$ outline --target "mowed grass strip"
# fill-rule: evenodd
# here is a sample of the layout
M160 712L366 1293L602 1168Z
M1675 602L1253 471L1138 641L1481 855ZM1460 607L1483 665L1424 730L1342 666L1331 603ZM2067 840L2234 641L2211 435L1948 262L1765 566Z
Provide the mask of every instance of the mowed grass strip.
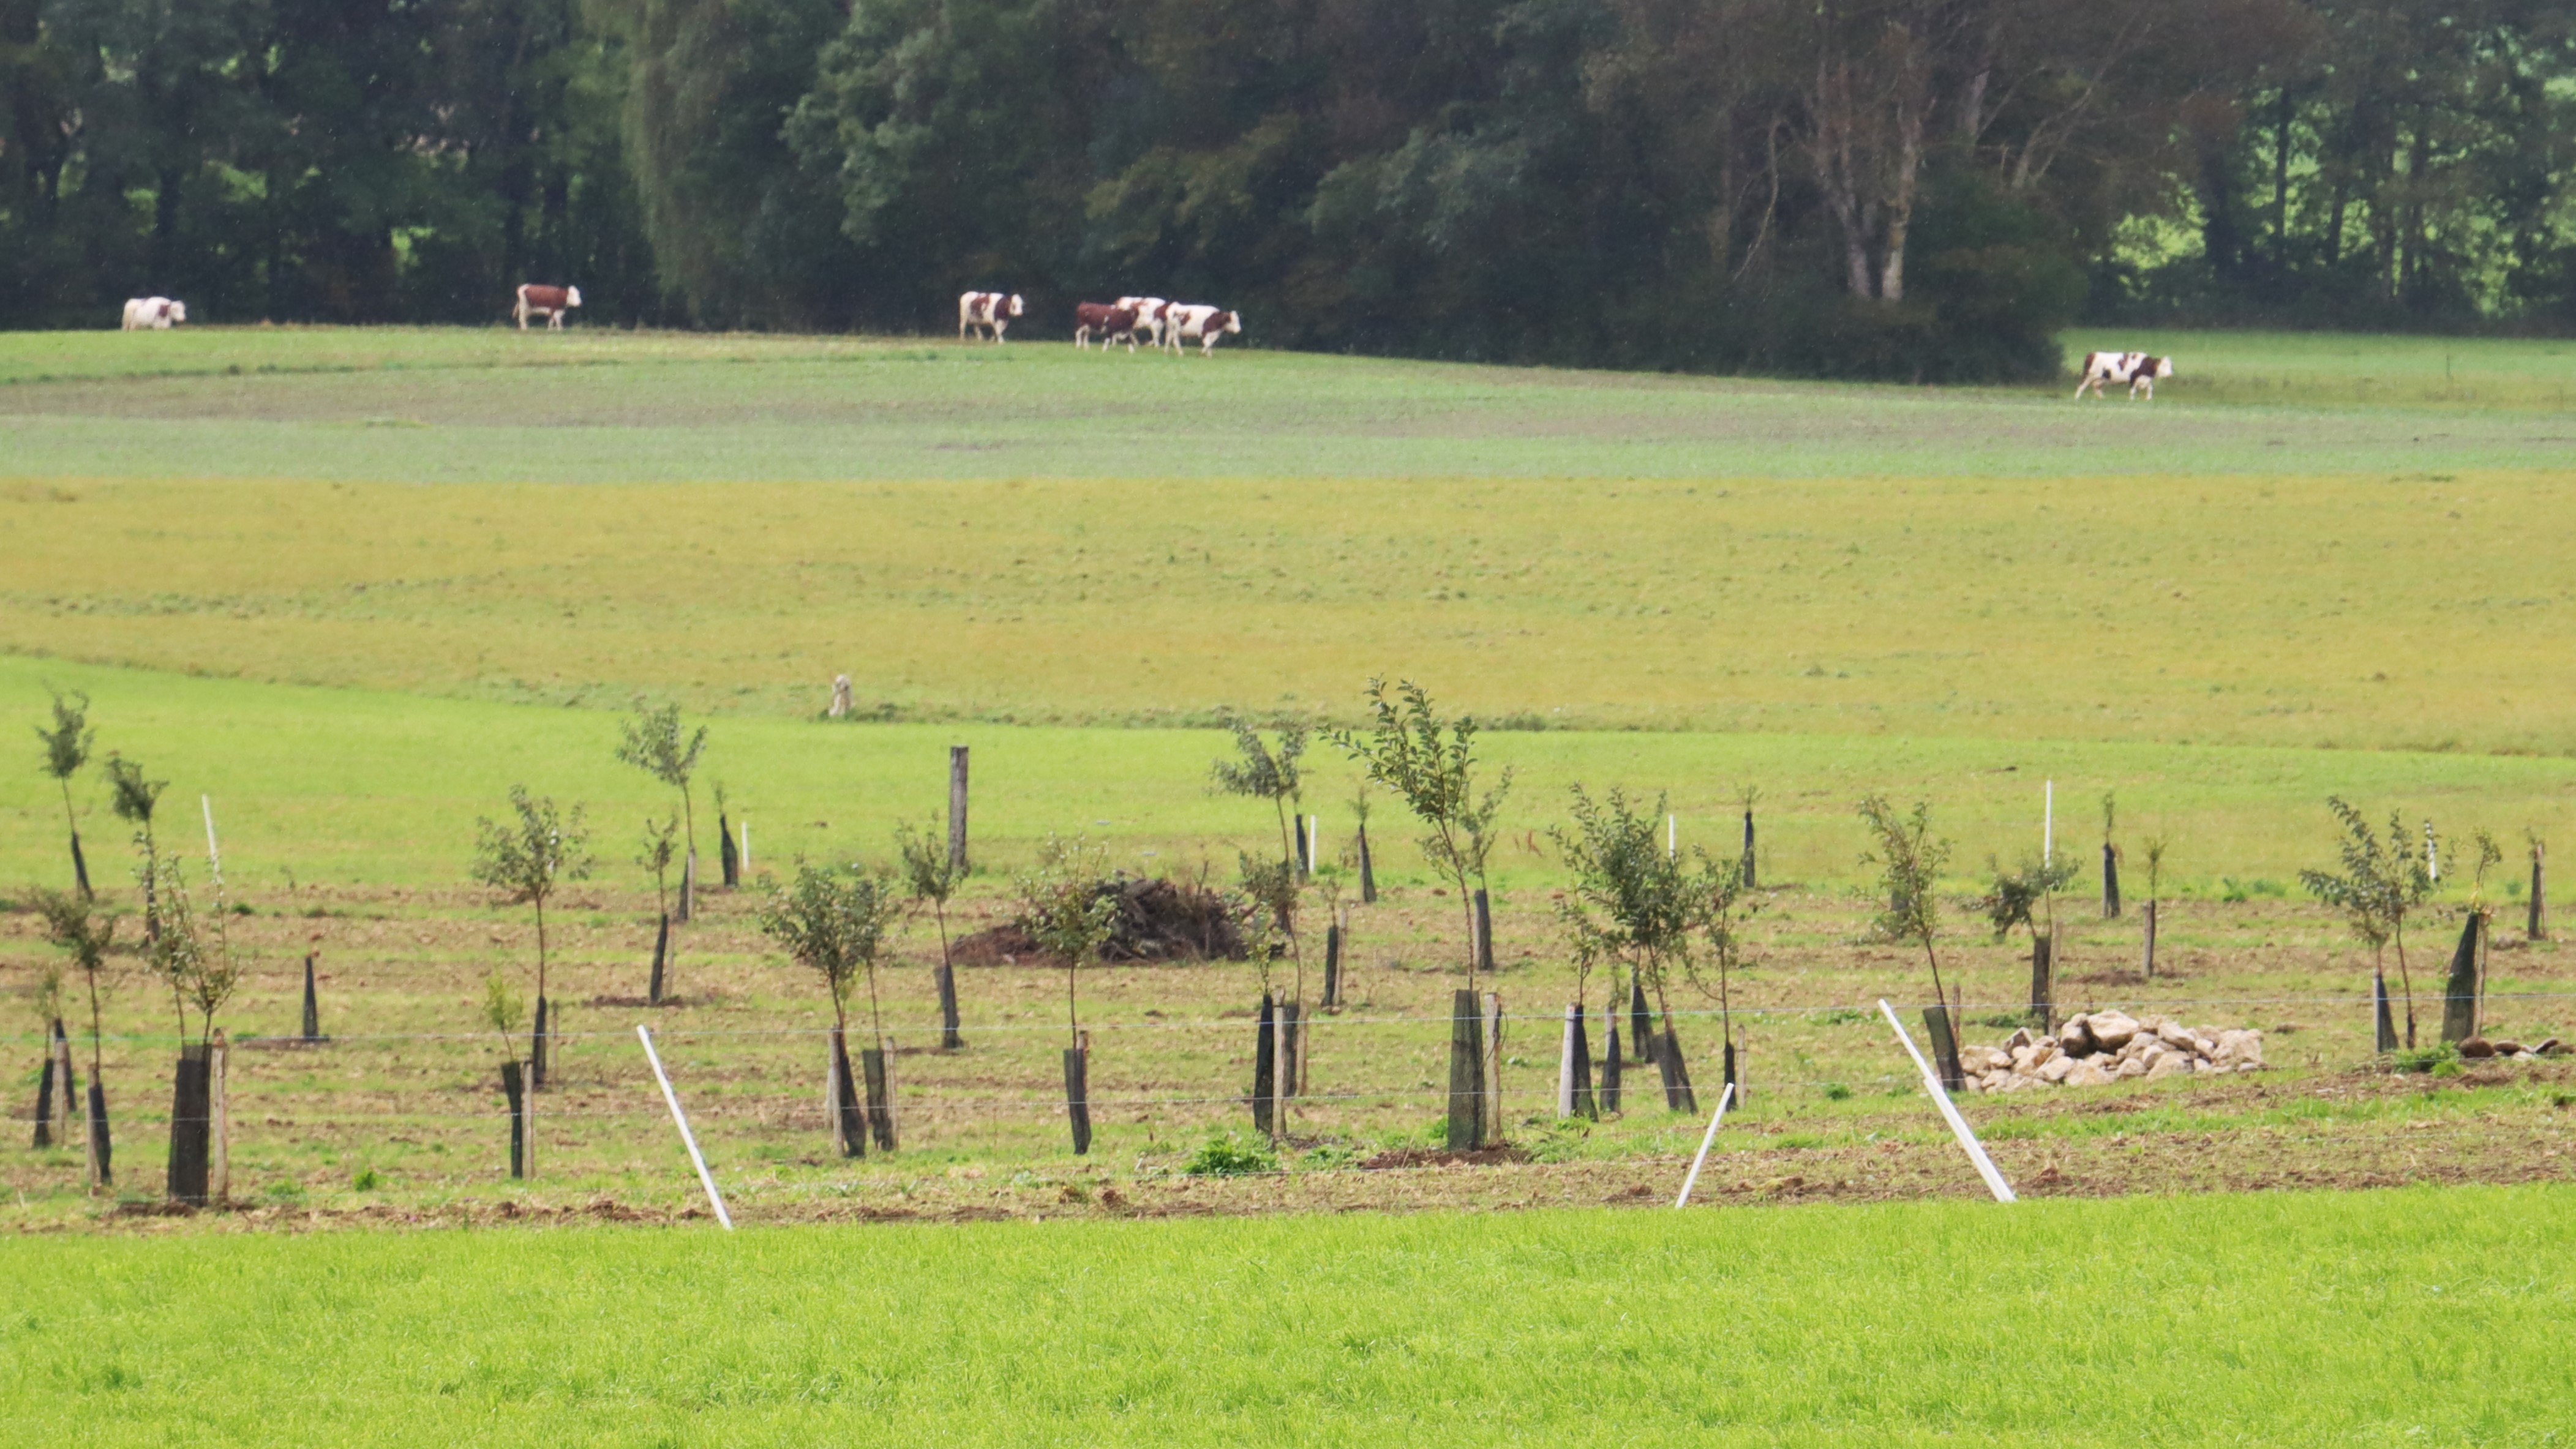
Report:
M2173 336L2186 368L2153 406L2072 405L2059 385L2014 389L1925 389L1462 365L1243 350L1209 358L1085 353L1038 337L1001 349L932 339L760 338L583 332L537 336L477 329L250 329L231 332L0 335L0 473L25 477L242 477L415 483L984 478L1830 477L1892 474L2011 477L2422 471L2551 466L2564 458L2567 361L2551 344L2495 343L2477 351L2471 387L2423 367L2419 348L2373 339L2350 343L2358 358L2275 337ZM2368 387L2384 353L2403 384ZM2252 403L2194 401L2202 377L2215 395Z
M2039 1203L1247 1220L744 1231L599 1229L224 1239L17 1238L0 1246L12 1294L0 1327L0 1404L30 1444L791 1445L863 1442L1021 1445L1567 1443L1614 1433L1627 1444L2463 1443L2525 1440L2562 1420L2576 1349L2554 1327L2576 1308L2576 1192L2546 1187Z
M616 703L640 691L729 712L814 713L835 673L850 673L864 709L896 719L1071 723L1206 722L1221 705L1355 712L1360 684L1373 673L1421 679L1446 705L1525 725L2561 752L2576 724L2576 560L2534 541L2576 533L2576 472L2101 478L1322 481L1011 480L932 483L418 487L138 481L0 484L0 531L14 541L0 596L0 649L266 680L505 700Z
M2100 795L2116 791L2133 897L2143 891L2142 839L2165 836L2167 890L2289 893L2302 866L2331 864L2335 835L2322 801L2332 793L2435 822L2455 842L2481 826L2513 848L2527 827L2553 840L2576 836L2576 775L2562 759L2446 753L1749 733L1502 731L1481 737L1489 771L1517 772L1492 864L1504 889L1562 882L1547 827L1565 821L1569 785L1671 793L1681 844L1726 856L1740 847L1740 788L1758 785L1762 879L1836 886L1865 880L1855 802L1871 791L1932 802L1940 832L1955 841L1954 885L1972 891L1991 853L2010 863L2038 848L2045 781L2056 782L2060 849L2097 851ZM195 839L199 794L212 796L235 890L273 893L291 881L453 886L464 883L476 817L504 811L513 783L587 807L605 883L627 890L650 882L630 861L643 819L675 809L671 793L613 759L620 717L609 709L509 705L200 678L0 655L0 699L26 728L46 718L46 685L90 693L100 752L122 751L173 785L163 807L163 840ZM750 821L757 867L785 871L795 860L887 859L897 822L944 831L948 746L971 746L978 893L1003 891L1049 833L1089 835L1124 869L1234 877L1236 852L1276 849L1276 824L1257 808L1208 792L1209 764L1233 748L1217 730L826 723L818 719L716 718L700 776L701 850L713 860L712 784L728 787L734 819ZM61 796L32 760L0 775L0 885L69 881ZM1325 860L1346 860L1352 848L1352 767L1320 743L1309 756L1308 809L1321 815ZM74 784L94 875L121 884L127 828L110 815L95 772ZM1379 794L1372 822L1376 866L1385 880L1428 884L1413 822ZM2519 849L2491 887L2520 890Z

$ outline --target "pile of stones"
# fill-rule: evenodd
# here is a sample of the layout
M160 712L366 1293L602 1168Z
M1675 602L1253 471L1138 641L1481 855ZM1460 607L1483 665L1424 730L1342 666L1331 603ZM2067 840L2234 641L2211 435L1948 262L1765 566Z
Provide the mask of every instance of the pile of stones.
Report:
M2161 1016L2134 1018L2117 1010L2071 1016L2053 1036L2021 1029L1999 1047L1970 1046L1961 1048L1961 1061L1969 1084L1982 1092L2006 1092L2040 1087L2099 1085L2130 1078L2156 1079L2183 1074L2210 1074L2259 1070L2263 1067L2261 1031L2188 1026Z

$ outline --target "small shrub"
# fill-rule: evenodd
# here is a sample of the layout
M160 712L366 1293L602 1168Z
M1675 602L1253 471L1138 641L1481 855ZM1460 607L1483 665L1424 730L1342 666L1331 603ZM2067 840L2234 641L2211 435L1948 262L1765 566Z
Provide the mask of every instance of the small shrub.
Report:
M1854 1008L1835 1008L1807 1014L1808 1019L1816 1024L1830 1026L1866 1023L1877 1019L1876 1014L1865 1010Z
M2393 1069L2402 1073L2422 1073L2448 1075L2456 1072L2459 1059L2456 1047L2448 1042L2416 1049L2403 1049L2392 1053L2390 1059ZM2450 1074L2440 1070L2447 1065L2451 1068Z
M2031 1017L2025 1013L1999 1013L1976 1019L1978 1023L1992 1028L2007 1029L2025 1027L2031 1025Z
M1830 1101L1847 1101L1855 1095L1849 1086L1839 1083L1827 1083L1823 1089L1823 1094Z
M1328 1171L1349 1167L1360 1159L1357 1150L1347 1143L1323 1143L1300 1154L1297 1165L1301 1170Z
M1268 1147L1257 1142L1247 1142L1230 1132L1221 1137L1211 1137L1193 1156L1183 1169L1185 1174L1198 1177L1224 1177L1278 1171L1278 1160Z
M353 1189L360 1192L374 1192L382 1186L382 1177L372 1166L360 1170L353 1176L352 1183Z

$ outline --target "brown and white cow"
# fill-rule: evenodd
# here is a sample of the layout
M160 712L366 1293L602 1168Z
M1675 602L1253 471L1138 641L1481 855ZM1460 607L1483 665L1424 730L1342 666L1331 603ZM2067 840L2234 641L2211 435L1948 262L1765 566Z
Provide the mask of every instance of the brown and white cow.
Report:
M1241 334L1240 313L1201 304L1174 304L1166 313L1165 334L1166 344L1176 353L1181 351L1183 342L1195 340L1201 343L1203 356L1211 355L1220 336Z
M1132 354L1136 349L1136 333L1140 320L1137 310L1131 306L1084 302L1077 304L1075 311L1076 322L1075 341L1078 348L1087 348L1093 336L1099 338L1104 354L1115 342L1124 339Z
M2155 380L2173 376L2172 360L2168 357L2154 356L2138 352L2110 352L2096 351L2087 353L2075 399L2080 401L2089 387L2096 399L2102 398L2104 383L2127 383L2132 400L2138 400L2142 390L2148 401L2153 399Z
M1121 297L1113 305L1122 308L1132 308L1137 312L1139 328L1144 331L1153 346L1162 346L1166 317L1171 305L1166 299L1152 297Z
M1009 320L1023 315L1023 299L1020 295L969 291L959 298L959 338L966 341L971 329L978 334L988 330L994 342L1000 345Z
M184 303L163 297L129 299L123 306L122 330L166 330L187 320Z
M527 283L517 287L512 314L520 330L526 330L532 317L545 316L550 330L562 330L566 312L583 304L579 288Z

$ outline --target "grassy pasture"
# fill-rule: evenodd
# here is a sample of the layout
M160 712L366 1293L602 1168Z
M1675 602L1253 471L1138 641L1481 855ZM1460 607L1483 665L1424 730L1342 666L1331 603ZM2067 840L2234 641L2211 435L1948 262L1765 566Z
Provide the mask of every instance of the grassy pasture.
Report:
M1589 1212L738 1232L612 1229L417 1235L1 1242L0 1401L27 1442L406 1445L796 1445L871 1441L1017 1445L1563 1443L1616 1427L1620 1443L1673 1445L2125 1442L2158 1445L2545 1442L2576 1364L2561 1324L2576 1304L2568 1187L1984 1205L1959 1203L1676 1214Z
M9 473L29 477L265 478L355 482L701 482L1073 477L1125 479L1808 478L1899 475L2043 478L2343 471L2380 474L2547 467L2565 457L2563 348L2549 343L2483 343L2478 388L2429 372L2415 343L2384 343L2397 383L2356 391L2356 363L2299 338L2205 334L2168 339L2191 368L2153 407L2077 407L2057 388L1940 390L1518 369L1245 351L1208 360L1078 354L1053 341L991 349L936 340L788 339L589 333L527 338L503 330L251 329L158 334L60 333L0 337L1 439ZM2357 376L2373 378L2383 344L2373 341ZM2198 375L2223 402L2195 401Z

